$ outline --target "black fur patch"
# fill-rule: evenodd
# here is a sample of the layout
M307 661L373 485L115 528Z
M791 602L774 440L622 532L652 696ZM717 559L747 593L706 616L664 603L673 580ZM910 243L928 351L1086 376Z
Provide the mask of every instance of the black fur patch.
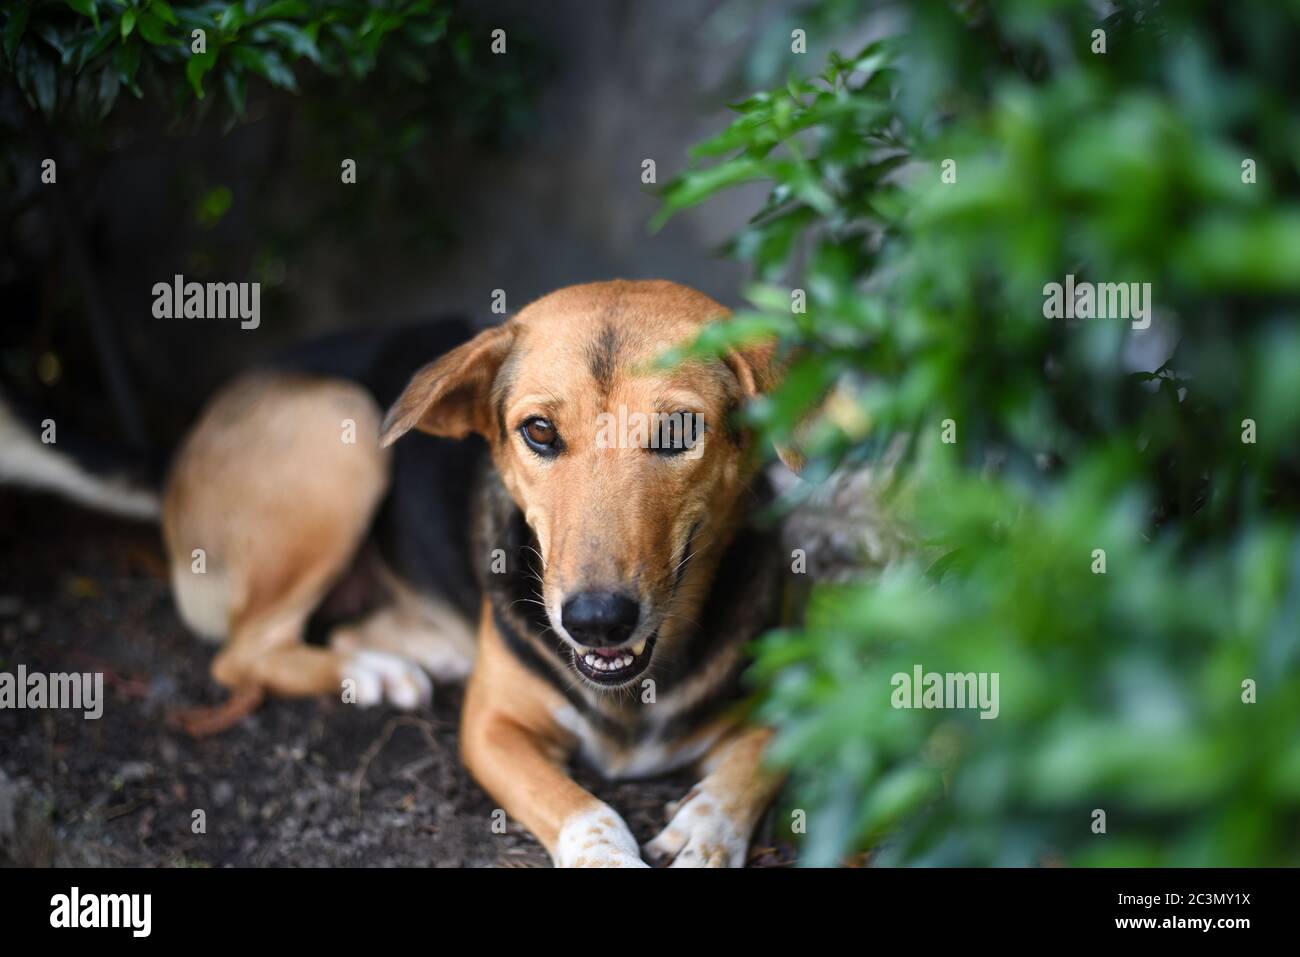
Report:
M622 338L618 330L612 324L605 324L597 338L589 346L587 352L589 370L601 392L607 394L612 387L619 354L623 346Z

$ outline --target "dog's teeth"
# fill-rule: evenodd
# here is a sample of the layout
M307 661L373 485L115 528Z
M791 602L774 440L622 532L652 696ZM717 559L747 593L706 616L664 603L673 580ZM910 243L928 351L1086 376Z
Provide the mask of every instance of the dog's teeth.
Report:
M634 648L632 653L626 653L611 657L602 656L593 652L583 655L582 661L592 670L612 672L631 667L647 643L643 641Z
M642 639L641 641L632 646L631 650L634 656L638 656L642 654L645 648L647 641Z

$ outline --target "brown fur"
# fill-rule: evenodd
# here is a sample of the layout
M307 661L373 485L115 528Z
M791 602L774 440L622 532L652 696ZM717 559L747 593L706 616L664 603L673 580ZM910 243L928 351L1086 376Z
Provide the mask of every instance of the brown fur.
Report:
M695 362L665 370L654 363L667 349L690 340L704 324L728 314L718 303L692 290L665 282L613 282L567 288L529 305L510 321L447 355L417 375L386 420L382 441L389 444L413 426L436 435L459 436L473 429L488 439L497 475L538 539L541 556L540 598L553 622L567 597L582 591L632 587L659 636L656 655L671 659L703 601L721 553L742 516L743 494L755 470L755 455L727 426L730 413L774 379L770 347L732 355L725 363ZM487 605L479 634L480 656L470 682L462 721L462 745L467 765L475 776L561 860L559 835L566 822L602 806L568 777L563 765L581 742L557 720L567 703L555 687L529 671L505 646ZM723 793L713 804L746 840L775 783L759 769L762 741L722 720L697 734L706 761L716 763L710 787ZM596 445L597 417L622 407L635 412L687 410L703 414L709 429L703 456L654 459L644 447L603 448ZM521 424L535 415L547 419L564 439L564 454L543 459L518 438ZM695 555L679 588L675 579L692 529L698 529ZM716 847L690 847L703 863L736 863ZM631 863L619 850L619 836L600 854L581 857ZM696 695L707 695L715 684L707 672L698 676ZM666 837L658 848L681 859L682 848ZM735 664L724 657L712 670L725 671ZM619 704L601 700L596 706L618 711ZM620 756L605 754L606 764L617 764Z
M345 383L294 376L262 377L241 382L214 401L182 451L168 485L163 521L180 608L196 630L230 638L214 663L213 676L227 687L296 695L337 691L359 649L382 650L429 662L440 628L407 603L335 635L330 648L309 648L300 641L304 621L357 548L387 481L385 448L412 428L455 439L477 432L489 445L501 509L520 511L538 546L539 599L554 623L566 598L585 590L630 590L642 606L641 632L657 634L652 663L670 665L686 654L722 558L744 518L759 457L730 419L735 409L771 386L776 376L770 345L759 345L713 360L660 369L654 360L727 312L709 297L669 282L615 282L569 287L547 296L420 370L380 425L377 410L364 392ZM675 680L654 712L569 672L565 680L554 636L502 634L497 622L514 620L488 593L479 626L477 656L463 707L461 741L465 762L477 780L545 845L560 865L640 865L641 859L620 818L572 781L564 767L579 748L611 773L643 773L698 760L707 773L646 852L681 866L742 864L749 835L779 782L759 766L766 734L714 709L670 733L671 716L693 714L735 676L752 629L737 628L698 669ZM596 440L599 414L638 413L702 413L708 430L699 456L657 456L643 447L604 448ZM532 415L550 420L563 440L563 454L539 457L520 437L520 426ZM193 548L205 548L210 566L202 577L189 571ZM338 440L343 418L356 422L356 444Z
M193 734L223 731L258 704L262 691L283 696L313 696L340 691L346 679L359 680L357 651L365 644L383 652L400 642L402 655L418 660L425 651L408 629L386 628L378 639L374 627L340 633L330 647L311 647L301 641L306 621L355 554L388 481L388 452L378 444L379 410L367 392L347 382L299 375L259 373L234 381L212 400L180 450L164 488L163 532L172 572L173 592L183 619L199 634L225 643L210 667L213 679L233 692L228 706L183 712L177 717ZM404 700L416 700L425 688L414 664L408 668L393 667L373 678L377 690ZM384 620L392 620L398 610L386 610Z
M163 526L179 608L192 625L207 626L211 637L230 637L213 664L213 677L228 688L255 683L282 695L317 695L339 687L340 671L337 656L327 649L309 648L298 641L308 616L355 552L387 482L387 455L374 441L379 418L374 402L361 390L345 383L294 376L257 376L234 383L212 402L179 454L165 492ZM342 441L345 420L355 421L358 434L355 445ZM195 549L202 550L205 568L195 571ZM194 605L208 605L211 611L198 612Z

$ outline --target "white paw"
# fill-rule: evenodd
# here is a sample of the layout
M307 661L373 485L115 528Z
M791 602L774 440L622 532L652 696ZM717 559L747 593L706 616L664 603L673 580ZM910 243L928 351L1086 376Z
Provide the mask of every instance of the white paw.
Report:
M600 804L590 810L571 815L565 822L558 837L554 858L557 867L649 867L641 858L637 843L624 821L608 805Z
M386 701L399 709L410 710L428 704L432 697L432 685L428 677L416 662L389 653L371 650L358 650L348 658L343 669L343 678L355 681L356 703L364 707L376 705Z
M657 862L671 861L670 867L744 867L748 845L748 833L743 833L722 809L720 802L701 789L693 789L673 810L670 804L671 821L645 848L647 857Z

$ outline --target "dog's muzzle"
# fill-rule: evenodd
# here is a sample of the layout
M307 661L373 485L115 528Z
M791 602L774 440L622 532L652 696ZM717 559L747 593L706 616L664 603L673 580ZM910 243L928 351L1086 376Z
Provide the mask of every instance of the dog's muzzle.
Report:
M634 642L630 641L641 621L642 610L638 602L624 594L606 591L584 591L566 600L561 608L561 623L565 632L579 647L572 648L574 668L593 683L610 687L620 686L636 678L648 667L657 636L652 635Z

